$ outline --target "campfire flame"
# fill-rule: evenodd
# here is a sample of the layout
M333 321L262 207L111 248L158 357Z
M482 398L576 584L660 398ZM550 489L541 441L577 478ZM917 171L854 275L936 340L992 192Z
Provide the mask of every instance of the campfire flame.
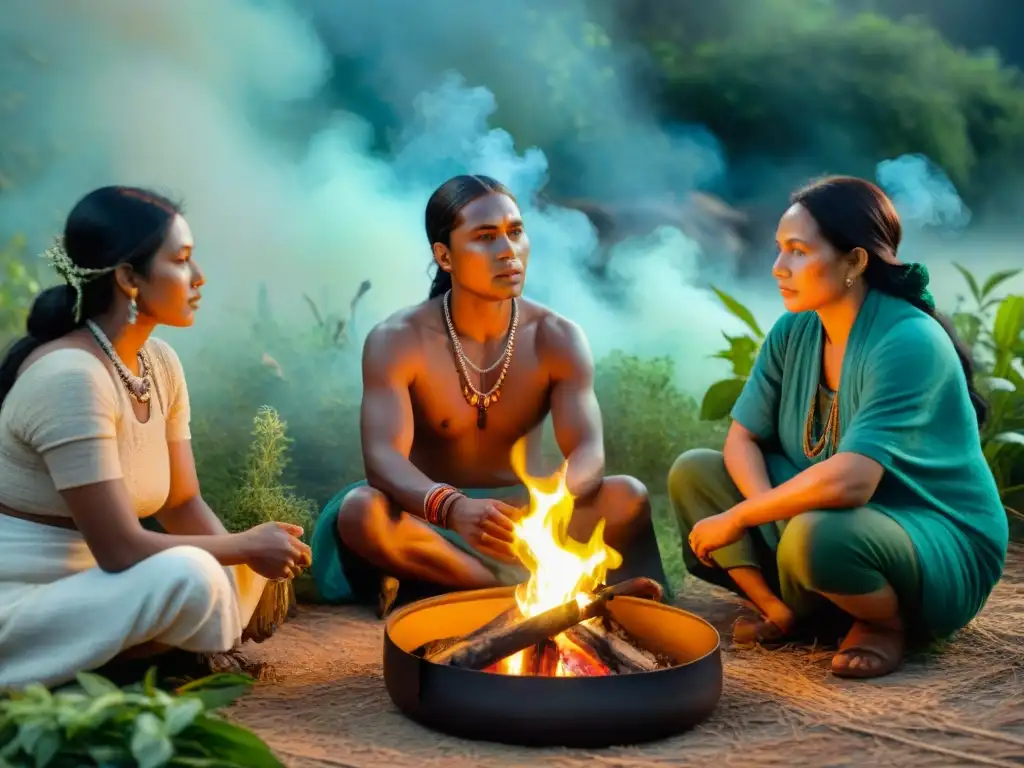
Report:
M530 574L528 581L517 588L516 601L523 616L529 618L575 599L582 608L591 600L590 594L606 581L607 571L617 569L622 563L621 554L604 542L605 520L598 521L589 540L583 543L568 536L568 527L573 514L575 501L566 484L567 462L563 463L555 474L546 478L531 477L526 467L526 444L524 439L516 442L511 455L511 465L528 490L530 499L528 513L515 524L516 537L515 552ZM554 675L571 676L578 674L581 666L593 668L595 660L578 658L586 652L562 634L553 639L559 653ZM523 674L529 651L523 651L503 661L500 665L502 673L516 675Z

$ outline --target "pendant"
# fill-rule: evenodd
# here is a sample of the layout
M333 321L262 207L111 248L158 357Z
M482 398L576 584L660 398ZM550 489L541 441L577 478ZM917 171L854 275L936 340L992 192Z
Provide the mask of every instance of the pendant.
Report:
M146 397L148 394L150 389L148 380L144 379L136 379L128 381L129 390L133 397L140 402L145 402L144 398L149 399Z
M481 401L477 406L477 429L483 430L486 426L487 410Z

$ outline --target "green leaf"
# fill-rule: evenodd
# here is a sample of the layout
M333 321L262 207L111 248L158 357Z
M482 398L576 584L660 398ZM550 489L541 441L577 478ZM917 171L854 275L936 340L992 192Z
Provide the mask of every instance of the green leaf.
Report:
M73 736L82 731L89 730L94 730L116 715L120 707L125 704L126 693L115 688L113 692L108 693L95 700L91 700L85 708L73 708L61 713L59 718L61 722L68 730L69 736Z
M136 718L131 741L131 752L140 768L159 768L167 764L174 753L174 748L170 739L164 730L163 723L152 712L144 712Z
M1008 432L1010 431L997 434L993 437L993 441L1004 443L1012 444L1020 446L1024 446L1024 433L1018 432Z
M158 689L157 681L158 683L158 672L157 667L153 666L148 668L143 680L142 690L148 696L153 696Z
M747 325L759 340L764 338L764 335L750 310L734 298L712 285L712 289L728 310L736 317Z
M203 701L196 696L188 696L173 700L168 706L164 716L165 727L168 735L175 736L191 725L197 716L204 710Z
M724 334L729 343L729 349L715 356L721 357L731 362L734 376L740 378L746 378L750 373L754 365L759 347L758 341L748 335L733 337Z
M103 677L89 672L79 672L76 676L77 682L85 691L89 695L95 697L100 697L106 694L121 691L115 684Z
M17 747L25 752L30 754L34 752L36 745L51 724L49 720L43 717L35 717L20 724L18 730Z
M993 273L986 281L981 290L981 299L987 298L990 293L997 287L1004 282L1018 275L1024 270L1018 269L1010 269Z
M63 740L61 735L56 729L51 729L42 734L36 743L32 752L35 764L35 768L47 768L57 754L61 747Z
M706 421L715 421L727 418L736 402L746 382L745 378L731 378L716 382L706 391L701 405L700 418Z
M98 746L88 746L87 753L95 764L102 766L117 766L127 764L131 757L130 751L125 746L105 745Z
M192 681L176 689L175 694L194 696L201 700L205 709L210 711L219 709L229 705L248 692L251 688L255 681L249 676L226 673L220 673Z
M1016 387L1013 382L1005 378L997 377L982 377L979 382L987 389L992 392L1012 392L1016 391Z
M239 726L209 715L201 715L185 733L191 736L194 730L202 731L194 736L195 740L200 742L210 751L211 757L233 762L247 768L285 768L273 754L265 743L255 734Z
M998 350L1012 353L1020 343L1022 330L1024 332L1024 296L1012 295L1003 299L998 308L993 328L993 340Z
M964 278L975 301L979 304L981 304L983 297L978 285L973 275L964 267L954 262L953 265L960 273Z

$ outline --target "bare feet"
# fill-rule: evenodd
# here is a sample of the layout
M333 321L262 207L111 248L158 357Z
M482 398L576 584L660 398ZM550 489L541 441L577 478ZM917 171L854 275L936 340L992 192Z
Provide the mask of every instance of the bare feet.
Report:
M240 650L236 649L223 653L200 654L198 661L201 667L208 670L208 674L229 673L249 675L258 681L270 681L276 679L274 668L267 663L253 660Z
M794 613L779 599L766 606L762 611L762 618L757 620L742 617L736 621L733 627L733 642L738 645L769 645L784 643L796 625L796 619Z
M883 676L895 671L900 667L905 655L905 632L901 629L889 628L856 621L850 631L844 639L832 661L832 673L839 677L865 679Z

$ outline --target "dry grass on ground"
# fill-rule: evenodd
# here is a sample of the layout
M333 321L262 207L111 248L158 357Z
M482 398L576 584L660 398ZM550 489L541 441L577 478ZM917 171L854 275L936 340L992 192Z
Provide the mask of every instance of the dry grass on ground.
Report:
M1012 550L1006 574L982 614L941 653L909 660L901 672L873 682L842 681L829 674L830 653L823 649L796 648L773 652L731 649L727 634L732 620L744 607L726 592L687 581L678 604L711 620L723 634L725 689L718 709L703 726L677 737L643 746L592 751L555 749L541 751L460 740L430 731L402 717L387 696L381 674L382 624L362 609L307 607L258 653L276 666L278 682L264 683L232 710L234 718L257 730L290 766L345 766L356 768L441 768L544 765L559 768L717 765L800 768L804 766L996 766L1010 768L1024 765L1024 548ZM678 559L668 539L665 552Z

